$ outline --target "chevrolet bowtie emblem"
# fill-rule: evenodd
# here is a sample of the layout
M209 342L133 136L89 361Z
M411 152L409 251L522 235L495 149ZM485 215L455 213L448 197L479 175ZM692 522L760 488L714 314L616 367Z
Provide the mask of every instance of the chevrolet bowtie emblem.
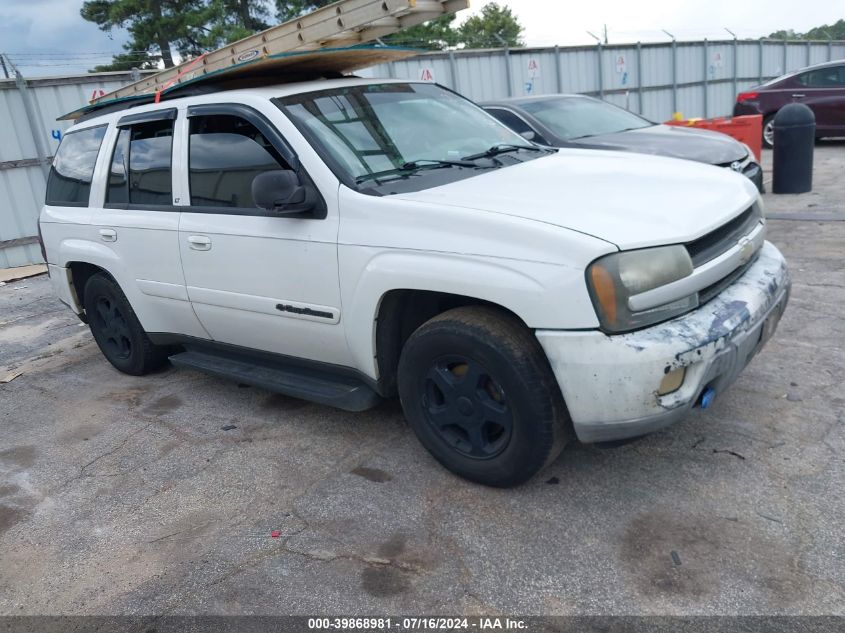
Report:
M754 252L754 245L748 237L744 237L739 240L740 252L740 261L742 265L746 264L751 258Z

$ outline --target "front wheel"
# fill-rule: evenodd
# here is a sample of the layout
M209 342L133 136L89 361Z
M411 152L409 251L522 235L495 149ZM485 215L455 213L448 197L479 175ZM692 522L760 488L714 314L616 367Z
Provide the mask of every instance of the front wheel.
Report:
M775 115L770 115L763 120L763 143L764 147L771 149L774 147L774 121Z
M166 362L168 350L154 345L148 337L127 299L116 282L104 274L95 274L87 282L84 289L84 306L90 329L99 348L108 361L116 368L122 372L133 375L143 375L161 366Z
M559 454L569 437L571 427L560 391L541 347L532 332L513 316L491 308L473 306L453 309L431 319L412 334L403 348L398 369L398 387L405 415L420 441L438 461L451 471L467 479L490 486L507 487L523 483L549 463Z

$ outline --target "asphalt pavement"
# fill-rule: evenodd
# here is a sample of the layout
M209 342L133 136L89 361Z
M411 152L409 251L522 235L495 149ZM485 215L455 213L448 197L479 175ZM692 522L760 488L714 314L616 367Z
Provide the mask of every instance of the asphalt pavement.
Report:
M19 374L0 388L0 614L675 614L845 614L845 494L845 352L845 223L844 146L835 143L817 146L817 193L766 198L771 213L805 213L807 219L771 219L768 237L787 255L794 283L791 301L775 336L727 393L674 427L612 450L573 444L539 477L516 489L495 490L468 483L443 470L416 441L395 402L355 415L173 367L140 379L118 373L101 356L87 329L52 295L46 275L0 286L0 380Z

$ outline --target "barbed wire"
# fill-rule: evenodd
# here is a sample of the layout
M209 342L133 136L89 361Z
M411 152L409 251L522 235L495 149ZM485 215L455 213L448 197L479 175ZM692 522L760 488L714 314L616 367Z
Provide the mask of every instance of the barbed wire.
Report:
M23 68L54 68L85 67L112 64L119 55L119 62L130 64L157 63L161 58L160 53L140 50L112 51L85 51L29 50L21 51L0 52L5 57L15 66ZM502 42L494 37L486 38L472 38L472 49L461 43L456 45L453 40L438 40L414 38L393 37L384 38L384 45L414 48L418 48L424 51L437 52L459 51L477 49L503 49ZM644 35L646 31L615 31L608 31L613 35L633 34ZM531 46L515 45L510 48L515 51L524 48L546 48L550 46ZM678 35L700 31L696 29L678 29L672 33ZM671 41L666 36L666 32L660 32L662 38L648 43L652 44ZM609 42L609 46L635 45L637 42ZM742 41L750 41L767 40L767 38L738 38ZM596 46L591 43L561 46ZM806 43L808 41L797 38L791 41ZM181 56L174 52L174 59L180 60ZM723 40L728 41L732 39L726 35ZM768 41L783 41L777 39Z

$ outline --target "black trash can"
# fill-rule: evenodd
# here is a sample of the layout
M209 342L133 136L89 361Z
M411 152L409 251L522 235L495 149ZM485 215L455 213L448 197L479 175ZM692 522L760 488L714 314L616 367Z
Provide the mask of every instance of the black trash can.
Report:
M776 114L774 121L773 180L772 191L776 194L809 192L812 188L812 174L815 137L815 118L811 109L804 104L793 103L785 106Z

